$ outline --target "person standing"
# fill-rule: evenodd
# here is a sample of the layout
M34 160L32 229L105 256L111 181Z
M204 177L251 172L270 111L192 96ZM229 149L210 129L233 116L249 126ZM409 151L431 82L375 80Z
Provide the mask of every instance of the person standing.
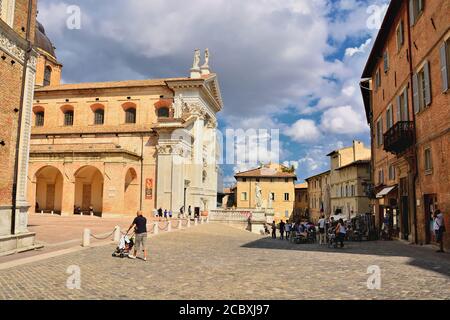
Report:
M188 213L189 219L191 219L192 213L192 209L190 205L189 205L188 209Z
M326 223L325 217L326 216L322 215L318 222L319 234L319 245L323 245L326 244L326 241L325 237L326 235L325 231Z
M346 234L346 228L343 219L339 219L337 226L336 225L337 242L340 242L340 247L343 248L344 246L344 241Z
M159 208L158 211L159 218L162 218L163 216L163 212L162 208Z
M164 218L167 219L168 217L168 212L166 208L164 211Z
M183 205L180 209L180 217L183 218L184 218L184 207Z
M280 223L280 239L283 240L284 240L285 224L283 220L281 220Z
M273 221L271 226L272 228L272 238L275 239L276 239L276 225L275 221Z
M147 251L146 247L147 233L147 229L146 225L148 220L143 216L143 211L138 211L137 216L132 223L128 229L127 234L128 234L130 230L134 227L135 231L135 240L134 255L129 255L129 259L136 259L138 252L142 249L144 256L143 260L147 262Z
M445 229L444 218L443 214L440 210L436 210L434 213L434 229L436 237L436 242L439 243L440 249L436 252L440 253L444 253L444 240L443 238L446 231Z
M286 240L289 240L290 236L291 228L291 226L288 221L285 226Z

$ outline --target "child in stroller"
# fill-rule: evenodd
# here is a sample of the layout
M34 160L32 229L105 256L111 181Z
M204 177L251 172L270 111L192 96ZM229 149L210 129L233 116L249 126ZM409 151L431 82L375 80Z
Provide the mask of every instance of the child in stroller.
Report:
M330 226L327 231L328 245L329 248L334 247L332 248L337 248L336 235L336 230L334 226Z
M116 257L124 258L127 257L131 253L132 249L134 246L134 242L133 237L128 237L128 235L123 235L120 240L118 245L116 249L111 256Z

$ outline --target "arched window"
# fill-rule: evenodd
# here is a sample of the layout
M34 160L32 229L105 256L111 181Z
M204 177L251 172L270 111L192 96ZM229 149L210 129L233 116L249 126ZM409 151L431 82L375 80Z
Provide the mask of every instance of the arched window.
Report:
M64 125L67 126L73 126L74 120L74 111L72 110L68 110L64 111Z
M136 108L131 107L125 110L125 123L130 124L135 124L136 122Z
M35 113L35 125L36 127L40 127L44 126L45 111L40 111Z
M51 78L52 70L50 66L46 66L44 72L44 80L43 85L45 86L49 86L51 82Z
M158 118L168 118L170 117L170 113L169 108L165 107L164 107L158 109Z
M98 108L100 109L95 110L94 113L94 124L97 125L103 125L104 123L104 109Z

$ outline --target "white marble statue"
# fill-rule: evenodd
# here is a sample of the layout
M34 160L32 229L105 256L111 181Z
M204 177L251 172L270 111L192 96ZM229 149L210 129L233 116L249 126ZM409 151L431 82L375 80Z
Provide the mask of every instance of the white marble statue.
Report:
M200 69L200 66L201 54L199 49L196 49L195 52L194 56L194 60L192 69L196 69L194 70Z
M210 55L208 47L206 50L205 48L205 61L202 67L203 68L209 68L209 61Z
M262 208L262 191L259 183L256 183L255 191L256 197L256 206L258 209Z

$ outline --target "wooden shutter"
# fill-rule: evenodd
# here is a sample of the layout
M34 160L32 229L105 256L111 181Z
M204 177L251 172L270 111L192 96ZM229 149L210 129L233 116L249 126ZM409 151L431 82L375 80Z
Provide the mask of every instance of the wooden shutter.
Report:
M389 52L385 51L383 57L384 55L383 61L384 59L384 72L386 73L388 71L389 67L389 60L388 53Z
M396 118L397 116L397 122L403 121L402 114L402 113L401 96L397 96L396 98L397 104L397 113Z
M403 101L403 112L402 121L409 121L409 116L408 99L409 101L408 94L408 89L406 88L403 93L404 98Z
M400 30L400 45L402 46L404 43L404 34L403 25L403 21L401 21L399 26Z
M415 23L415 15L414 4L414 0L409 0L409 4L410 20L410 24L412 27Z
M443 92L446 92L449 88L448 70L447 51L447 44L445 41L440 48L440 56L441 68L442 88Z
M425 86L425 102L428 107L431 103L431 89L430 70L430 66L428 61L426 61L424 68L424 74L425 80L424 78Z
M413 94L414 100L413 98L414 107L414 111L416 114L420 111L419 96L419 88L418 79L418 75L417 73L413 75Z

